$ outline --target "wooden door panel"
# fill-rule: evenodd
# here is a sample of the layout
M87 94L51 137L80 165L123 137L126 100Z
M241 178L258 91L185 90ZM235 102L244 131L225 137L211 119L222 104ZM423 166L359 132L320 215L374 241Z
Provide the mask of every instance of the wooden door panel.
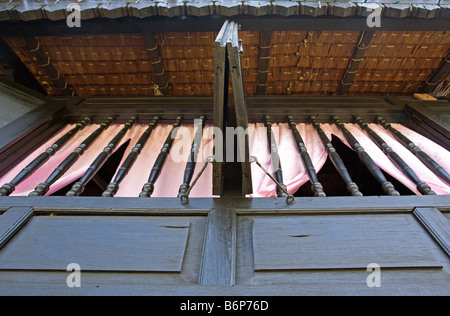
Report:
M164 272L181 272L192 221L200 220L200 218L178 217L162 217L92 216L34 216L8 243L0 252L0 269L11 270L23 269L28 270L66 270L69 263L77 263L83 271L141 271ZM201 239L196 241L201 246Z
M383 268L439 267L443 266L434 256L430 250L426 231L417 226L412 215L406 214L377 215L301 216L291 216L272 218L255 218L253 226L254 271L275 270L335 269L366 269L370 263L376 263Z

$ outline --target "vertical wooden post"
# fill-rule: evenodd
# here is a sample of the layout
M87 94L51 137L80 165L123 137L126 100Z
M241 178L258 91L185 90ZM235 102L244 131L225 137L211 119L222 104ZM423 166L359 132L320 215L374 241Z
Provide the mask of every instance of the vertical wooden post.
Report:
M198 283L201 285L224 286L231 286L235 285L236 264L236 243L237 215L234 210L222 207L218 207L209 211L206 227Z

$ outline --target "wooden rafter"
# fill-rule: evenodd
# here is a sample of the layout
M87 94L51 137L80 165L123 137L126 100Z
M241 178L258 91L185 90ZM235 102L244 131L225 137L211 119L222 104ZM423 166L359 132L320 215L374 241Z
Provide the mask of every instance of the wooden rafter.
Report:
M155 95L169 95L169 91L167 77L158 47L157 42L153 33L143 32L143 36L144 40L147 50L153 69L157 86L155 86Z
M430 79L426 80L421 92L428 93L433 91L439 83L440 81L445 79L446 77L450 72L450 52L445 59L442 61L440 65L433 73L429 78Z
M24 36L22 39L31 53L36 59L40 67L42 67L49 77L50 79L61 92L64 95L74 95L71 89L68 85L62 74L57 70L51 61L50 57L45 53L38 40L34 37Z
M374 31L363 31L357 44L350 60L347 68L340 83L337 94L340 95L345 95L349 90L353 81L353 79L361 62L363 59L367 48L374 34Z
M272 32L266 31L260 31L260 42L259 65L258 69L257 88L257 95L265 95L267 86L267 80L269 68L269 63L271 47L271 42Z

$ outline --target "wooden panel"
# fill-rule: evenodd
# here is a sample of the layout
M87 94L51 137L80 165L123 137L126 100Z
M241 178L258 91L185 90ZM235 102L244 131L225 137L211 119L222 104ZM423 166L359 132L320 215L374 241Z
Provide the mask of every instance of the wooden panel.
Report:
M209 213L203 248L202 259L199 276L199 284L204 285L212 285L231 286L235 284L236 247L236 212L230 209L219 208L213 210Z
M255 271L262 270L318 269L361 268L367 268L368 263L376 263L385 268L416 267L432 267L441 266L430 251L425 242L427 237L426 233L421 234L409 222L411 215L397 215L310 216L300 217L268 218L257 218L254 223L253 232Z
M0 249L23 227L27 223L34 213L33 208L29 207L13 207L8 209L4 214L0 216Z
M190 219L184 218L157 217L153 218L145 217L120 217L116 216L104 217L39 216L32 218L29 222L0 252L0 269L15 270L19 269L42 270L66 270L68 263L78 263L83 271L141 271L180 272L184 257L190 228Z
M434 208L415 208L413 213L416 217L424 226L446 253L450 256L450 225L449 221L438 209Z

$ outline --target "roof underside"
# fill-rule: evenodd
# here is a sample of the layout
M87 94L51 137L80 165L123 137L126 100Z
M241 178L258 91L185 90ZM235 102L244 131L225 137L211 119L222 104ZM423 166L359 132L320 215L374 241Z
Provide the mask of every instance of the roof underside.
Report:
M266 95L336 95L348 74L352 75L351 83L346 91L346 95L410 95L421 91L437 71L447 62L450 51L450 32L445 30L421 31L386 31L375 28L362 58L354 59L355 52L367 31L323 30L274 30L270 32L245 30L238 32L243 44L242 62L245 92L248 96L258 94L258 86L264 86ZM74 95L138 95L151 96L160 94L157 78L163 69L168 85L168 94L176 96L212 96L214 88L214 41L219 30L215 31L167 32L163 29L151 30L158 47L160 61L149 58L149 48L142 32L132 32L108 34L108 28L104 34L39 35L35 37L52 64ZM149 19L154 15L208 15L219 13L233 18L233 14L264 15L275 13L288 16L309 14L314 15L339 15L345 17L363 14L362 7L375 5L370 2L352 3L339 1L330 3L278 1L272 2L247 1L243 3L234 1L213 2L209 1L174 1L164 2L138 1L130 3L119 1L86 1L80 3L86 19L99 17L116 18L131 16ZM70 1L61 1L55 5L55 1L13 1L9 7L6 0L0 3L0 21L12 21L16 22L65 19L68 13L64 9ZM21 36L4 36L4 40L50 96L62 93ZM383 1L383 14L399 18L417 16L419 24L422 19L447 18L448 10L446 1L424 1L419 5L405 7L395 1ZM434 91L446 95L449 76L447 71L434 86ZM269 60L268 69L262 69L263 58ZM348 68L355 59L358 63L356 70ZM261 73L266 73L265 81L261 82ZM163 68L154 68L156 63L161 63ZM268 56L264 50L270 47Z

